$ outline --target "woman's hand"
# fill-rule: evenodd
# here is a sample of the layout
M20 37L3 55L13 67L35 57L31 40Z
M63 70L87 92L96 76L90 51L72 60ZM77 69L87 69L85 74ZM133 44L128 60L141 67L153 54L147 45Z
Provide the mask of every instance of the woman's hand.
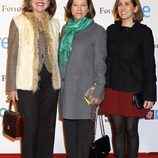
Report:
M150 101L144 101L144 105L143 105L145 109L150 109L154 106L154 102Z
M97 98L92 98L90 102L90 105L98 105L103 101Z
M11 99L13 101L20 100L18 99L18 95L17 91L10 91L9 93L9 97L8 95L9 99Z

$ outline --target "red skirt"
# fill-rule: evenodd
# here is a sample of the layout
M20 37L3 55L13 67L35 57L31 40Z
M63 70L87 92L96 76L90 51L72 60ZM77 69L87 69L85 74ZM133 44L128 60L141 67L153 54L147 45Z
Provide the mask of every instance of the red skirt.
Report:
M145 109L137 109L135 105L132 102L132 92L124 92L116 90L110 89L111 88L106 88L105 91L105 98L102 102L100 106L99 114L105 114L105 116L109 116L110 114L114 115L118 115L130 117L134 117L145 118L145 117L149 110Z

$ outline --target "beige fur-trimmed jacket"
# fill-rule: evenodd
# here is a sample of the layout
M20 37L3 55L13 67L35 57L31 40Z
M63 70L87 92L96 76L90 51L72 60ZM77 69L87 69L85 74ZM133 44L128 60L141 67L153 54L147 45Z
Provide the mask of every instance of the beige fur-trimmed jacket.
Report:
M35 26L34 18L32 13L24 13L20 15L13 18L13 20L12 20L17 28L17 30L10 28L8 47L8 51L7 74L7 78L6 91L10 91L18 89L27 90L31 90L34 92L38 89L39 73L39 48L38 44L39 34ZM58 56L59 34L59 29L60 29L58 20L56 19L51 18L47 13L41 22L44 33L45 31L46 39L47 52L52 72L52 85L54 89L59 89L60 87L60 78L58 64ZM18 37L16 37L16 33L18 30Z

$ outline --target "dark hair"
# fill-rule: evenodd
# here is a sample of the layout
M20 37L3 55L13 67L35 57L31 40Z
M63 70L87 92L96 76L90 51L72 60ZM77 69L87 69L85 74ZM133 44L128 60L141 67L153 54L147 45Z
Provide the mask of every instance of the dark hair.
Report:
M86 17L91 18L93 19L96 13L94 8L92 0L86 0L88 5L88 10L89 10L86 16ZM73 1L74 0L69 0L66 6L65 10L66 16L66 18L73 18L73 16L71 10L72 5Z
M132 2L133 6L138 8L138 9L137 13L135 13L133 18L133 22L141 22L143 19L143 13L141 8L141 4L140 4L139 0L129 0ZM120 0L116 0L113 8L113 12L115 19L116 20L117 20L121 19L118 12L118 5Z
M55 13L57 5L56 6L56 1L54 0L50 0L50 3L47 9L46 8L46 12L48 12L48 14L52 17ZM31 3L32 0L24 0L23 5L22 11L25 12L33 12L33 9Z

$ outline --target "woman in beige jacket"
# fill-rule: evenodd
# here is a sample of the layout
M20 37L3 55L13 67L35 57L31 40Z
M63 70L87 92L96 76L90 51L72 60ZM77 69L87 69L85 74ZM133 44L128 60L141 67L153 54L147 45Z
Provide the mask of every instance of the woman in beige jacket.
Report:
M7 73L7 80L6 89L10 98L14 101L17 101L17 106L20 113L24 116L25 120L25 128L24 135L22 138L22 158L51 158L53 151L56 114L57 102L58 90L60 87L60 79L58 67L58 61L57 56L59 33L59 24L58 20L52 18L56 10L56 4L55 0L24 0L23 11L20 15L13 18L10 25L8 52Z

